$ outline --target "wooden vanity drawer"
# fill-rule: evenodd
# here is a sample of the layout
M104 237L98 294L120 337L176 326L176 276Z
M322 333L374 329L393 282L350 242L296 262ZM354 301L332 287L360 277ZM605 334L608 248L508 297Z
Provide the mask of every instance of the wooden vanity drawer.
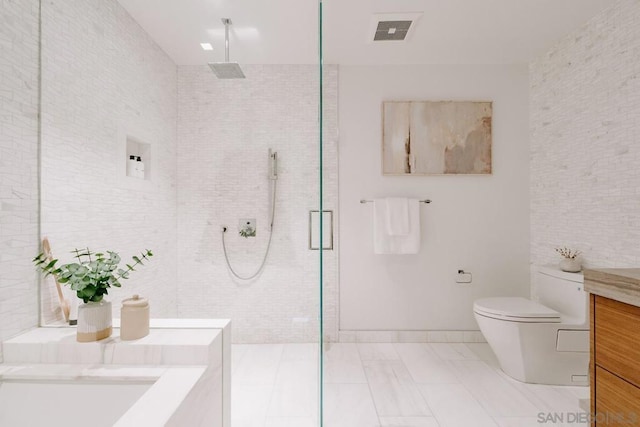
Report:
M640 387L640 346L640 308L595 295L594 319L595 329L595 364L598 365Z
M605 426L609 427L620 426L638 426L640 423L640 389L627 382L622 379L599 367L596 367L596 385L597 389L596 398L595 416L596 426Z

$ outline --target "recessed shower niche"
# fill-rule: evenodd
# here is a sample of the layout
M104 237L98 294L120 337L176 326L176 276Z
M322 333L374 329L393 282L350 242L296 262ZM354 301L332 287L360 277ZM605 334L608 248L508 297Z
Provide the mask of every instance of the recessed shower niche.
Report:
M125 173L127 177L140 179L143 180L150 180L151 174L151 144L142 141L127 134L126 140Z

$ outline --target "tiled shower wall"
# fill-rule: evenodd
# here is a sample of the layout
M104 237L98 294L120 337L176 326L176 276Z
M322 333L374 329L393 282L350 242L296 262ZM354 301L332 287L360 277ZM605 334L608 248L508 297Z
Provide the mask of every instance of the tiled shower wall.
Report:
M37 276L30 261L38 250L38 182L37 178L38 122L38 0L0 0L0 104L0 330L0 341L38 324L37 303ZM0 363L2 360L2 351L0 347Z
M70 261L68 251L76 247L117 250L124 258L143 248L153 249L156 256L149 265L135 272L121 290L112 290L109 298L114 304L114 316L119 316L120 298L136 293L150 297L153 317L228 317L233 319L235 342L287 342L316 340L318 331L319 283L318 251L308 250L308 212L318 207L319 169L318 66L264 65L244 66L248 79L240 81L218 81L207 67L180 67L178 73L175 65L116 1L51 0L43 3L42 233L50 238L56 256ZM325 68L325 210L337 209L337 67ZM271 251L263 274L250 283L235 281L228 273L222 252L220 225L230 226L228 240L230 261L243 275L253 271L260 263L266 246L269 208L268 147L280 153L276 216ZM328 340L337 338L337 227L334 223L335 250L325 252L325 329ZM125 176L125 150L127 135L152 145L151 159L145 159L152 179L143 181ZM62 319L53 284L48 280L43 283L42 313L45 324ZM258 238L245 240L236 234L240 218L257 218Z
M553 248L564 245L581 250L586 265L601 267L622 267L637 266L640 260L640 126L640 3L636 0L618 0L580 29L567 36L549 51L530 65L531 159L531 259L534 264L559 261Z
M242 67L248 77L244 80L217 80L207 66L186 66L178 68L178 290L178 317L199 317L232 318L234 341L243 343L312 341L318 339L319 275L318 251L308 250L309 211L318 208L319 140L318 107L319 77L316 65L247 65ZM337 200L337 67L325 67L324 149L325 167L324 195L325 209L335 211ZM260 264L267 245L270 199L270 183L267 178L269 147L279 154L275 220L271 248L263 273L254 280L246 282L232 278L225 263L221 238L221 226L228 225L227 241L229 257L234 268L242 275L251 275ZM325 252L324 288L325 292L325 330L328 339L335 339L337 332L337 241L336 250ZM257 220L257 238L243 238L238 235L238 221L244 218Z
M55 255L65 261L70 261L70 249L88 247L94 250L116 250L125 259L145 248L153 249L155 256L151 263L133 273L120 289L113 289L110 294L115 317L119 317L121 298L137 293L150 298L152 317L176 316L176 298L176 121L177 89L175 64L115 0L50 0L43 2L42 139L42 234L50 238ZM151 144L151 158L144 159L152 179L145 181L126 176L126 136ZM43 322L61 318L53 285L49 280L43 283Z

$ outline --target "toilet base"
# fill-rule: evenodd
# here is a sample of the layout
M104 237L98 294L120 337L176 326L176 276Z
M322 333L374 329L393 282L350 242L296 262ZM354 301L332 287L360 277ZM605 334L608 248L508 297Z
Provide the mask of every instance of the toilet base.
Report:
M512 378L522 382L553 385L576 385L589 386L588 375L589 351L558 351L557 346L558 331L585 331L585 325L568 325L560 323L534 323L507 321L487 317L474 312L475 317L482 332L495 354L503 371ZM579 348L588 348L588 336L587 343L580 343Z

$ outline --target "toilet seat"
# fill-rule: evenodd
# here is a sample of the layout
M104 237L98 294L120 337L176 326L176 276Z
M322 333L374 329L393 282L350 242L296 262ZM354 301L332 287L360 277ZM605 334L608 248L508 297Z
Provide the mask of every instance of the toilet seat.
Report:
M560 313L541 304L525 298L519 297L497 297L495 298L486 298L475 301L474 306L474 312L480 315L491 318L517 322L536 323L559 323L561 319Z

